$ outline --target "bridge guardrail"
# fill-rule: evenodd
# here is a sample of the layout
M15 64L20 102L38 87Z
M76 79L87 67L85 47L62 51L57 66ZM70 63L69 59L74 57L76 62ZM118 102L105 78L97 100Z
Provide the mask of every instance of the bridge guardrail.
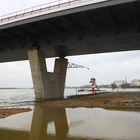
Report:
M57 8L64 7L62 6L67 6L73 4L79 3L84 0L57 0L52 2L51 2L37 6L25 9L18 11L8 14L1 16L0 17L0 23L5 22L7 21L16 19L21 17L28 16L30 15L39 13L51 10Z

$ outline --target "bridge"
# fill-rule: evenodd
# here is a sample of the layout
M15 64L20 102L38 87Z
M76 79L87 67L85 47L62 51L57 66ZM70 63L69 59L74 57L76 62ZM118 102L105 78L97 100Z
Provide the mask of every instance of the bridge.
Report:
M33 82L35 89L36 99L43 99L58 98L63 97L67 65L67 59L63 58L67 56L85 54L91 54L100 53L121 51L136 50L140 50L140 1L136 0L97 0L99 1L91 0L65 0L63 1L60 0L23 10L0 17L0 62L5 62L23 60L27 60L29 59L31 67ZM60 57L55 61L54 73L48 73L45 62L45 58L54 57Z

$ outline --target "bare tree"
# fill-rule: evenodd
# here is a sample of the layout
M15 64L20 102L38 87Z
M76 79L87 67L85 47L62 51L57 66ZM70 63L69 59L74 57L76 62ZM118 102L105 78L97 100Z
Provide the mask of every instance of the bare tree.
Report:
M116 89L117 87L118 86L114 83L111 84L112 89Z

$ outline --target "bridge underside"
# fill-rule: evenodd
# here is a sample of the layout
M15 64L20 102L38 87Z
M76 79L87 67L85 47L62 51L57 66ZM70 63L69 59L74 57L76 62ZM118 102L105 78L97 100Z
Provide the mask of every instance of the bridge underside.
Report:
M75 12L76 8L69 10L69 14L66 10L58 16L44 19L24 24L18 25L7 28L4 28L2 25L0 28L0 62L12 61L23 60L28 60L27 54L27 50L37 48L43 50L46 58L59 56L60 57L68 56L72 55L89 54L121 51L136 50L140 50L140 1L134 1L132 2L128 2L124 4L119 4L107 6L102 6L99 8L90 8L89 10L85 10L82 6L81 11ZM97 5L104 3L109 3L107 2L103 2L95 5L100 6Z

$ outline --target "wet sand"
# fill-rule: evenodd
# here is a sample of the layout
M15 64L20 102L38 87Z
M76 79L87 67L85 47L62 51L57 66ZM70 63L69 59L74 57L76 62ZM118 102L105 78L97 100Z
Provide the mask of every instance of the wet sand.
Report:
M111 109L128 110L133 110L140 111L140 92L121 92L117 93L108 93L96 94L84 95L70 96L69 98L65 99L54 100L48 101L39 104L43 107L54 108L66 108L64 107L71 108L84 107L89 108L98 107Z
M120 110L125 110L140 111L140 92L120 92L116 93L107 93L97 94L81 95L71 96L66 99L49 100L44 102L36 103L35 104L46 108L74 108L81 107L92 108L97 107L109 109ZM0 119L3 118L5 118L11 115L13 115L19 113L27 112L33 110L29 108L4 108L0 109Z
M11 115L12 115L25 112L31 111L33 109L27 108L3 108L5 109L0 109L0 119L3 118L5 118Z

